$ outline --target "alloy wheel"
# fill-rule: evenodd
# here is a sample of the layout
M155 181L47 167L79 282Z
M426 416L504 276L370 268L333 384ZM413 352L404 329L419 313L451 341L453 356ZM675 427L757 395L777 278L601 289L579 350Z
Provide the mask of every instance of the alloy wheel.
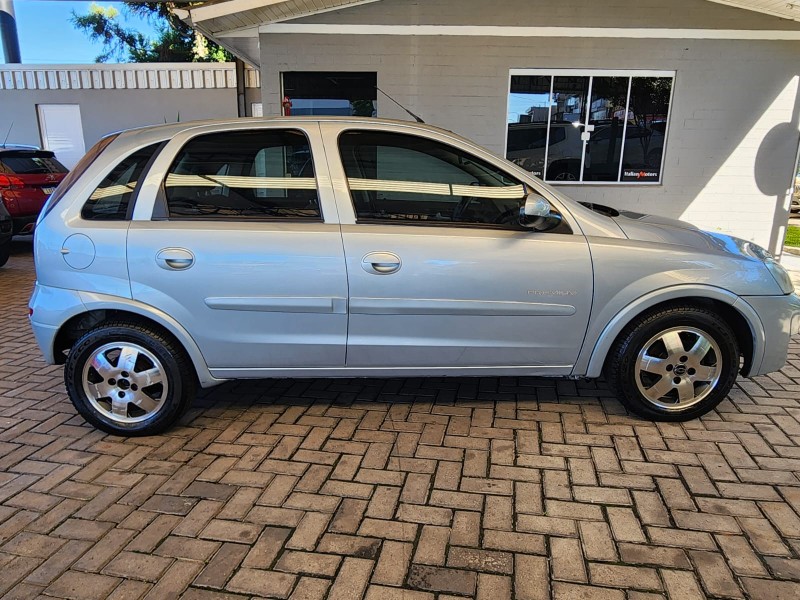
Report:
M644 399L663 410L672 411L684 410L700 402L711 393L719 381L722 373L722 356L719 346L709 334L697 328L691 327L675 327L658 333L645 343L638 355L636 365L636 381L638 388Z
M151 418L163 408L169 387L164 367L157 357L147 349L137 344L129 342L113 342L104 344L92 352L84 366L82 376L83 390L92 406L98 412L116 423L136 423Z

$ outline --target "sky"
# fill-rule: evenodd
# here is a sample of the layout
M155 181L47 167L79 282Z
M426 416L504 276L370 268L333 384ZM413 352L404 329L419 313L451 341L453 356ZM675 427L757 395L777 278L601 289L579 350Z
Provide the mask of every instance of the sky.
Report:
M102 44L91 41L87 35L76 29L70 21L72 11L80 15L88 13L92 2L82 1L29 0L14 0L14 4L22 59L23 63L73 64L78 63L95 63L95 57L102 52ZM148 36L154 35L154 27L145 20L128 16L121 2L110 2L98 1L101 6L113 6L119 10L122 22L125 26L134 28ZM0 48L0 59L3 52Z

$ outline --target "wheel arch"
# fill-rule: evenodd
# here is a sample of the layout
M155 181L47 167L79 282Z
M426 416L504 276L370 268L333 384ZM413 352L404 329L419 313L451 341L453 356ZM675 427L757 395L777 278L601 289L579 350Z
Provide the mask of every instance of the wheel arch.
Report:
M667 305L686 304L709 308L709 305L719 312L734 332L745 361L741 373L746 376L761 363L764 353L764 345L765 335L763 325L756 312L736 295L724 289L711 286L695 285L697 286L675 286L654 291L640 297L624 306L606 325L599 335L595 338L584 343L584 350L576 364L574 374L578 375L585 367L585 376L594 378L601 375L609 352L620 335L633 320L645 312Z
M81 294L86 310L72 316L59 327L53 342L53 353L56 364L65 363L65 351L71 348L75 341L84 333L102 323L114 320L124 319L156 328L173 338L183 348L192 364L201 387L209 387L223 382L212 376L199 348L193 338L176 322L167 315L150 307L127 299L123 301L115 298L104 297L98 294Z

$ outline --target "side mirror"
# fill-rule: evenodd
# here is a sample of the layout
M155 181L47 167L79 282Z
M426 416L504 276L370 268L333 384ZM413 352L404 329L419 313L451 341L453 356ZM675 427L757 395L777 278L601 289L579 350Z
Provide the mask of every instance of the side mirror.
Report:
M561 217L558 213L554 213L550 203L543 197L535 193L529 193L526 198L524 205L520 211L520 225L526 228L536 231L548 231L558 226L561 221Z
M551 212L551 204L543 197L535 193L531 193L527 195L523 209L523 213L525 217L534 218L538 217L543 218L549 216Z

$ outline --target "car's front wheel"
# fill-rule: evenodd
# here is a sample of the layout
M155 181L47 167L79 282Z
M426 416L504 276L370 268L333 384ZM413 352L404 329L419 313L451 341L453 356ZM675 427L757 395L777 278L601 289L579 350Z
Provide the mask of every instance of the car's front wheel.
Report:
M620 335L606 363L605 374L611 388L627 408L645 418L663 421L683 421L699 417L716 407L726 396L734 384L739 368L740 356L735 335L728 324L716 313L704 308L689 306L672 306L653 311L638 318Z
M156 329L129 322L115 322L102 325L88 332L77 341L69 353L65 366L65 382L68 394L79 413L94 426L111 434L127 436L152 435L163 431L174 423L193 399L196 386L194 373L183 349L172 339Z

